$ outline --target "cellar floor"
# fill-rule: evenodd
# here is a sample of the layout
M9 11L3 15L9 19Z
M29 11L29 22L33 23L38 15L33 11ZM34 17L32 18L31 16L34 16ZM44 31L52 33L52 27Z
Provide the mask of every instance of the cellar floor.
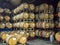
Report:
M37 39L35 40L30 41L26 42L29 44L27 45L60 45L60 44L59 44L55 42L53 43L55 44L52 44L48 41ZM5 44L0 43L0 45L8 45L4 43ZM20 45L20 44L19 43L19 45Z

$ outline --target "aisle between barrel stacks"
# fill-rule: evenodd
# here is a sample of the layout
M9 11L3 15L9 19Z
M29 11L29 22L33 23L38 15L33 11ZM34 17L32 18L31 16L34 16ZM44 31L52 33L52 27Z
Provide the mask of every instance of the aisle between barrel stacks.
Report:
M54 36L53 31L50 35L50 42L53 43L54 41Z

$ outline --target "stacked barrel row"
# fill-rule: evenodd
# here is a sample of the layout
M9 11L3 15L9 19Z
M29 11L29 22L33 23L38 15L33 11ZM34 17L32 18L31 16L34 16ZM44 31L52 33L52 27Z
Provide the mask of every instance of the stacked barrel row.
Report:
M49 39L49 38L51 34L55 35L55 32L50 30L36 30L35 32L36 36L38 36L44 38Z
M54 13L53 15L54 9L52 5L48 5L47 3L44 3L40 5L35 7L35 5L33 4L24 3L18 6L18 7L11 11L8 9L4 9L0 8L1 12L0 10L0 28L14 28L14 31L5 32L1 32L1 34L0 38L8 44L11 45L16 45L18 43L23 44L23 45L27 43L27 38L32 37L30 38L34 38L36 36L40 37L49 38L52 33L54 35L56 40L60 42L59 38L60 40L60 32L58 32L55 34L56 33L52 30L50 30L55 28L53 27L60 28L60 2L59 2L57 7L58 11L57 9L58 15L58 20L55 22L57 22L55 25L54 20ZM4 15L2 14L5 13Z
M48 4L45 3L41 4L39 7L37 7L36 12L38 10L38 13L36 14L36 20L38 21L36 22L36 28L43 28L43 29L46 29L46 28L52 28L53 29L54 28L54 22L53 19L54 19L54 15L53 15L54 9L53 6L51 5L48 6ZM39 10L38 10L39 9Z
M24 31L13 31L9 32L1 32L1 34L0 38L8 44L11 45L17 45L19 43L23 45L27 43L27 37L29 34L26 35ZM3 41L3 43L4 43L4 42Z
M14 22L15 21L19 20L19 22L13 23L13 27L22 28L26 28L31 27L29 28L34 28L35 26L34 20L35 16L34 15L36 14L32 13L23 12L13 17Z
M22 34L20 35L25 36L26 40L24 40L24 38L22 38L22 39L20 38L21 40L20 40L20 44L22 40L22 43L26 44L27 42L25 42L27 40L27 38L34 38L35 36L34 28L35 28L35 20L34 19L35 19L35 14L34 14L35 7L34 4L28 4L28 3L24 3L20 5L18 7L11 11L13 12L13 16L12 19L14 22L13 22L13 28L15 28L14 31L16 30L16 31L19 30L19 32L21 32ZM19 28L19 29L18 28ZM21 31L22 31L22 32ZM23 35L22 34L23 34ZM18 41L17 42L18 42ZM24 42L25 42L25 43Z
M18 43L22 44L22 45L25 45L27 43L27 38L30 35L27 33L27 35L25 35L27 31L29 32L31 37L35 37L34 27L35 27L34 18L36 17L34 16L35 14L33 13L33 11L35 7L34 6L33 4L27 4L27 3L24 3L19 6L15 9L11 11L13 13L6 13L6 12L9 12L9 8L8 11L6 10L6 12L5 11L0 13L3 14L3 13L6 14L6 15L4 15L3 16L2 15L0 16L1 18L0 19L1 19L1 23L0 23L0 26L1 28L5 28L6 27L6 28L11 28L11 30L12 30L12 28L14 28L14 31L12 32L12 31L11 32L1 32L1 37L3 41L5 41L6 43L10 45L16 45L18 41ZM17 28L19 28L19 31L16 31L16 30L18 30ZM28 27L32 29L28 29ZM29 10L29 13L28 13L28 10ZM9 22L11 21L12 23ZM2 23L2 21L4 22ZM15 31L17 32L15 33ZM20 34L22 35L20 36ZM21 33L18 32L21 32ZM20 8L22 8L20 9ZM28 9L28 8L30 8ZM7 15L7 14L9 14ZM21 28L23 28L21 29ZM2 10L2 9L1 9ZM21 11L22 11L22 12ZM31 12L32 11L32 12ZM11 17L10 17L11 16ZM23 30L22 30L23 29ZM29 31L28 30L29 30Z
M14 22L13 26L16 27L19 26L17 27L28 28L29 27L34 28L35 27L34 20L35 16L34 11L35 7L34 4L22 3L24 4L22 4L13 10L13 14L14 14L13 18L12 18L15 23ZM21 11L22 11L22 12L21 13ZM31 13L31 11L32 11L32 12ZM24 25L24 26L23 27L23 25Z
M3 28L1 29L6 28L12 28L12 24L10 20L11 20L11 15L10 17L11 13L11 10L6 8L5 9L1 8L0 9L0 28Z
M57 24L56 27L59 28L60 28L60 1L57 6L57 22L56 20Z
M47 28L47 30L43 30L44 31L40 30L42 32L43 35L41 35L40 37L44 37L44 34L46 34L46 31L50 34L48 34L49 36L48 37L50 36L51 33L50 33L50 31L47 31L47 30L50 30L48 28L54 29L55 31L52 32L53 35L54 35L56 40L57 40L58 42L60 42L59 38L60 39L60 31L59 31L60 30L60 1L58 2L58 5L57 5L57 11L56 12L57 12L57 15L55 15L55 17L54 17L53 11L54 12L54 9L52 5L50 5L48 6L48 4L45 3L40 5L40 6L36 6L36 11L37 13L36 13L36 28L39 28L39 29L43 28L43 29L46 29ZM37 30L36 32L40 32ZM53 33L56 32L56 34ZM55 18L55 17L57 17ZM57 19L55 20L55 19ZM47 36L45 35L45 36ZM55 27L55 28L54 28ZM57 31L57 32L56 31ZM46 37L45 38L46 38Z
M22 4L18 6L18 7L13 10L14 15L15 14L20 13L20 11L31 11L29 12L33 11L33 13L35 8L34 4L22 3Z
M44 28L42 29L52 28L53 30L54 26L54 24L55 23L51 22L40 21L36 23L36 28Z
M55 36L55 38L58 42L60 42L59 38L60 39L60 31L59 30L60 30L60 1L58 2L58 6L57 6L57 15L55 15L56 18L55 19L57 19L57 20L55 20L55 22L54 22L54 15L53 15L54 9L53 6L51 5L48 6L48 9L47 8L45 9L45 7L47 7L47 5L46 4L43 4L41 5L41 9L39 9L40 7L38 7L38 9L36 10L38 12L39 11L39 14L36 14L36 20L38 21L36 22L36 28L39 28L40 29L42 28L45 29L45 30L40 30L40 33L41 34L40 37L45 37L45 38L50 37L51 32ZM46 30L46 28L51 28L57 31L56 33L54 33L55 31L53 31L53 32L49 31L49 29ZM36 32L39 32L37 29ZM46 35L49 35L46 37ZM46 32L48 32L48 34ZM39 33L37 33L39 35ZM54 27L56 27L54 28ZM45 35L45 34L47 34ZM44 6L43 6L44 5ZM39 9L39 10L38 9ZM37 10L38 10L38 11ZM42 14L42 15L41 15Z
M8 44L10 45L14 45L18 44L18 43L23 45L27 43L27 38L30 37L34 38L36 36L47 38L49 38L51 33L53 33L54 36L54 32L52 31L39 30L33 31L30 30L29 32L27 31L21 30L19 31L13 31L5 32L1 32L1 34L0 38ZM11 43L12 42L14 43Z
M56 23L57 21L56 25L57 23L56 28L59 28L55 35L55 40L56 38L57 42L60 42L60 30L59 32L60 28L60 0L57 5L57 15L56 16L57 18Z

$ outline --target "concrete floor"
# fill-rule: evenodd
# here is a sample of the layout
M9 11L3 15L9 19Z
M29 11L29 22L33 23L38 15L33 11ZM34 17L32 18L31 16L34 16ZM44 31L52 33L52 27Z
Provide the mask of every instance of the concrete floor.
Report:
M31 45L60 45L60 44L58 44L55 42L52 44L49 42L51 41L48 41L36 39L37 40L30 41L27 43Z
M27 41L28 45L60 45L60 44L55 43L53 44L52 44L48 41L37 39L35 40L29 41L28 42ZM4 44L0 43L0 45L6 45L8 44Z

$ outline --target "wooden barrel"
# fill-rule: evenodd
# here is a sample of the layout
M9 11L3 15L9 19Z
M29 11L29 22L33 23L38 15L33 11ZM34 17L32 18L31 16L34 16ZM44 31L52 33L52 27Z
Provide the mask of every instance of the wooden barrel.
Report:
M47 21L45 24L45 28L49 28L49 23Z
M50 25L49 28L54 28L54 26L55 26L53 22L48 24Z
M39 30L36 30L35 32L36 36L39 36Z
M3 13L4 11L4 9L2 8L0 8L0 13Z
M25 33L24 29L23 32L21 29L20 34L21 35L23 36Z
M22 38L22 35L18 33L16 32L18 31L13 31L9 33L11 34L9 35L13 35L17 38L17 42L21 36Z
M19 27L20 23L13 23L13 27Z
M45 38L49 38L52 33L53 37L55 34L55 32L51 31L47 31L46 36Z
M35 5L33 4L29 4L29 10L32 11L35 9Z
M60 22L59 22L57 27L60 28Z
M13 19L14 21L23 19L27 19L29 14L27 12L23 12L13 17Z
M28 38L29 37L29 33L26 33L26 37Z
M13 17L13 19L14 21L19 20L20 16L19 14Z
M30 37L34 38L36 35L34 31L32 29L30 32Z
M16 17L16 20L22 19L23 17L24 12L20 14L19 13Z
M23 36L27 38L29 37L29 33L25 30L21 31L20 32L21 38Z
M27 42L27 38L23 36L19 39L19 43L22 44L26 44Z
M5 28L5 24L4 23L0 23L0 28Z
M19 39L23 36L20 34L16 34L18 35L15 35L17 39L18 43L19 41Z
M49 38L51 33L48 31L47 30L45 38Z
M45 28L45 22L37 22L36 25L37 28Z
M42 31L39 31L39 36L42 37Z
M57 5L57 12L60 12L60 0ZM58 17L60 17L59 15Z
M6 32L1 32L1 37L3 41L6 41L6 39L9 34Z
M49 4L45 3L43 4L45 9L47 10L48 9L48 5Z
M4 10L5 13L10 14L11 14L11 13L10 9L6 8Z
M29 33L25 31L25 32L24 36L28 38L29 37Z
M44 5L42 3L39 7L39 10L42 10L40 11L44 10Z
M22 28L28 28L29 26L30 25L26 22L17 22L19 23L15 23L14 22L13 27Z
M54 17L54 15L53 14L49 14L49 19L53 19Z
M23 13L23 18L26 19L27 19L29 14L26 12Z
M48 4L44 3L40 5L39 8L40 11L47 10L48 8Z
M18 22L19 23L15 23L15 27L19 28L20 27L20 23Z
M13 11L14 14L19 13L19 11L26 9L28 9L28 3L24 3L22 4L15 9Z
M16 23L13 23L13 27L16 27Z
M58 12L58 17L60 17L60 12Z
M23 28L28 28L29 26L29 25L26 21L23 26Z
M8 16L6 16L4 17L6 21L9 21L10 19L10 17Z
M59 0L57 7L60 7L60 2Z
M36 24L36 28L40 28L40 22L37 22Z
M24 24L24 22L21 22L19 27L21 28L25 27ZM28 25L27 26L28 28Z
M16 20L16 16L15 15L12 19L15 21Z
M28 9L29 5L28 3L23 3L25 4L21 4L23 5L23 9Z
M40 13L42 14L39 14L39 19L44 19L44 13Z
M15 21L23 18L23 13L21 13L13 17L14 22Z
M11 35L6 38L6 42L10 45L16 45L17 43L17 38L15 36Z
M49 5L49 9L48 9L50 14L53 14L54 10L54 9L53 5Z
M50 17L48 15L50 14L44 14L44 19L48 19Z
M35 18L35 14L33 13L29 13L29 17L30 19L34 19Z
M45 37L46 35L46 31L42 31L42 37Z
M7 22L6 25L7 28L12 28L12 24L9 22Z
M12 31L11 30L10 35L17 35L17 31Z
M34 28L35 27L35 23L33 22L32 22L28 24L31 26L29 27Z
M3 20L3 16L1 14L0 16L0 21L2 21Z
M55 39L59 42L60 42L60 32L57 32L55 35Z

